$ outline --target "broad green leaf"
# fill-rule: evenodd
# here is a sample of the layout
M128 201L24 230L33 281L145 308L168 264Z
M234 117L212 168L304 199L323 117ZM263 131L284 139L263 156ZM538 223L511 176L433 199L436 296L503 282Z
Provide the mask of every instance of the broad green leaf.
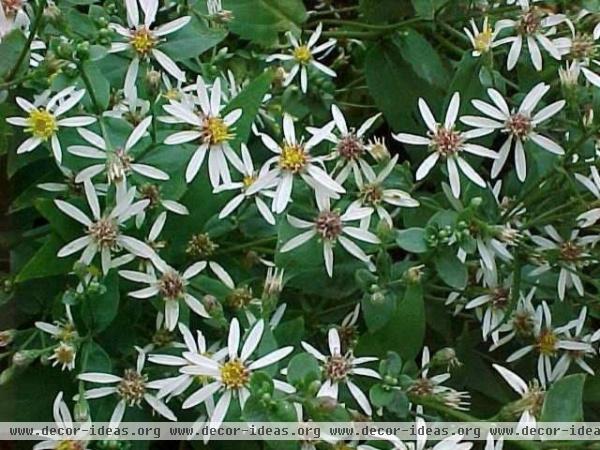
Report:
M234 125L235 129L235 138L232 144L237 149L241 143L246 143L250 135L252 124L255 120L264 97L270 88L274 73L269 69L255 79L249 84L228 104L223 113L224 114L239 108L242 109L242 115Z
M452 95L455 92L460 92L461 98L461 108L463 112L475 113L477 111L471 104L472 99L478 98L487 100L487 96L485 92L485 88L481 84L479 75L482 65L481 58L473 57L470 52L465 52L464 56L455 68L454 75L450 83L448 90L448 95Z
M107 108L110 100L110 84L94 61L88 61L83 64L83 71L90 84L90 89L88 89L87 95L92 103L96 105L103 110ZM85 85L86 89L87 85Z
M359 9L360 11L368 22L381 23L391 23L399 21L403 18L413 13L413 8L412 8L409 0L359 0Z
M12 71L17 63L22 52L26 44L26 38L20 30L15 29L2 38L0 45L0 55L2 56L0 59L0 79L2 79ZM26 66L27 59L26 55L23 60L26 64L21 64Z
M119 278L116 270L111 270L101 282L105 286L105 291L99 295L91 296L85 299L85 303L82 306L83 312L83 316L89 328L98 332L103 330L109 326L115 318L118 311L120 295L119 290Z
M546 422L576 422L584 420L583 409L583 391L586 375L584 374L569 375L553 383L546 393L545 396L540 420Z
M395 312L386 326L374 333L366 333L361 336L357 348L357 354L366 356L377 355L383 357L390 351L396 352L406 360L411 360L421 351L424 339L426 322L422 287L416 284L412 284L407 287L404 297L400 299Z
M57 208L53 201L49 199L40 199L35 202L35 207L40 213L50 224L52 228L66 243L78 236L81 232L82 225L69 217Z
M222 41L227 35L227 30L220 28L209 28L201 21L193 17L190 22L180 30L170 35L165 43L160 45L159 49L164 52L174 60L177 61L193 58L214 47Z
M434 261L436 270L441 279L448 285L456 289L463 289L466 287L468 276L467 267L450 251L448 250L443 253L435 257Z
M427 39L417 32L411 29L402 35L400 46L401 52L404 59L412 68L417 75L431 85L439 88L443 90L448 86L449 78L446 68L442 62L438 53L432 46Z
M300 31L300 25L306 20L306 10L302 0L223 0L223 9L232 11L234 18L229 25L230 31L245 39L265 44L274 42L277 38L279 33L291 31L297 35Z
M307 353L301 353L294 356L290 361L287 368L287 379L290 384L300 387L307 387L312 382L320 378L320 368L316 359L311 355Z
M379 292L381 293L367 294L364 295L361 302L362 312L369 331L374 332L382 328L389 322L392 317L396 307L396 299L394 294L389 292Z
M81 349L80 354L78 357L78 361L80 365L80 372L97 372L110 373L112 367L111 358L100 345L92 340L89 340L84 343Z
M37 278L60 275L68 273L73 268L74 257L62 258L58 258L57 253L64 244L55 234L51 234L42 246L19 273L16 279L18 283Z
M446 4L450 0L411 0L416 13L420 16L427 19L432 19L437 11Z
M365 60L365 72L368 88L377 106L383 113L394 131L415 131L421 129L420 121L416 121L413 113L416 109L418 98L435 99L441 97L441 93L436 89L429 86L418 77L410 63L406 62L402 56L401 40L397 37L377 42L368 49Z
M425 239L425 233L424 229L420 228L408 228L410 229L402 230L398 231L396 237L396 242L400 248L412 253L423 253L428 250L427 245Z

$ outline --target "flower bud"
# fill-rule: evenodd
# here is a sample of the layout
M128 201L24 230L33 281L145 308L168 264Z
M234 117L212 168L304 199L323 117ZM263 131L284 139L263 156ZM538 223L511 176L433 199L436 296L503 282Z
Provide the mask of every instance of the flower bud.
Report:
M26 350L16 352L13 356L12 361L14 366L19 367L26 367L34 361L35 357L35 352Z
M0 348L5 347L6 347L11 344L14 338L16 330L12 329L8 329L10 330L6 330L0 331Z
M456 352L452 347L446 347L436 352L431 360L430 367L440 366L444 366L449 369L458 367L462 365L462 364L457 357Z
M423 274L423 270L425 266L422 264L420 265L411 267L406 271L405 276L407 281L414 284L418 283L421 281Z

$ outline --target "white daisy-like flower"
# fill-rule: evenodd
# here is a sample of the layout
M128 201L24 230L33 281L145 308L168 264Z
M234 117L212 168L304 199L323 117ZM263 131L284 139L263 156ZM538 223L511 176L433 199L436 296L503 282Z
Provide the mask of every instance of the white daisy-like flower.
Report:
M0 42L5 35L6 35L14 29L19 29L25 32L29 28L30 22L29 18L24 8L27 2L26 0L2 0L0 3Z
M346 180L352 171L356 183L362 182L362 176L361 171L366 171L370 169L369 164L365 161L364 156L368 153L367 146L364 141L364 135L369 131L381 114L377 113L369 118L356 130L348 127L346 120L340 109L336 105L332 105L331 110L333 118L333 123L337 129L337 133L332 132L327 135L325 139L335 144L333 155L338 160L332 172L337 174L334 179L342 185ZM306 128L312 134L318 134L322 131L317 128Z
M210 397L221 391L221 394L210 417L210 426L218 428L225 417L232 401L236 396L242 410L250 394L249 384L252 373L281 361L292 352L293 347L289 346L275 350L254 360L250 358L256 350L262 338L264 330L264 320L258 321L249 332L240 350L241 338L240 324L235 317L231 322L226 347L216 353L226 352L226 356L221 362L201 355L188 352L183 354L184 358L191 360L193 363L180 369L180 372L192 375L209 377L212 381L189 396L182 405L182 409L188 409L204 402ZM290 393L295 391L293 387L279 380L273 380L276 389Z
M595 261L591 259L591 255L587 248L600 240L600 236L595 235L583 236L579 236L580 230L576 229L572 231L568 239L564 239L553 226L549 225L543 228L546 233L551 239L541 236L535 235L531 236L532 241L538 246L538 250L543 254L547 254L556 258L556 262L560 269L558 280L557 289L560 300L564 300L566 290L574 286L577 292L580 296L584 296L584 287L580 277L577 273L579 270ZM538 276L551 270L553 265L548 262L545 262L530 273L530 276Z
M108 182L116 184L125 183L127 175L132 172L148 178L165 181L169 179L169 175L162 170L146 164L136 163L131 153L131 149L142 139L152 122L152 117L147 117L135 127L122 147L109 148L105 140L95 133L85 129L78 130L81 137L91 145L74 145L67 148L70 153L85 158L102 160L102 163L89 166L77 174L75 181L80 182L86 179L90 179L102 173L106 174Z
M153 363L167 366L180 368L194 364L193 355L199 355L207 357L215 361L220 361L226 357L227 353L226 349L222 349L219 353L214 353L215 348L208 349L206 340L203 334L200 330L196 330L196 339L187 326L179 322L178 326L184 340L184 345L177 345L184 348L183 354L187 357L174 355L160 354L153 354L149 355L148 360ZM200 381L204 387L209 383L210 377L201 377L187 373L180 373L179 375L169 378L164 379L162 385L157 394L157 398L172 397L180 395L196 382ZM214 403L211 395L204 401L210 409L214 409Z
M591 173L589 177L577 173L573 176L598 200L600 200L600 174L594 165L590 165L590 171ZM582 228L590 227L600 219L600 207L598 207L581 214L576 218Z
M503 323L507 310L510 305L512 279L508 278L501 283L498 283L497 274L495 273L490 277L489 284L486 288L487 292L471 300L465 305L465 309L472 309L477 308L477 315L482 324L482 333L484 340ZM482 307L485 307L485 311L481 313Z
M485 17L480 31L474 19L470 20L471 29L464 27L463 29L470 41L473 48L472 56L478 57L489 52L493 48L497 47L500 43L495 40L502 28L497 26L493 28L490 26L488 17Z
M218 187L221 181L227 184L231 183L231 177L228 162L232 164L239 172L243 172L244 168L240 159L231 147L230 141L236 137L232 127L242 114L242 109L236 109L221 117L222 108L223 110L220 78L216 79L209 94L203 79L199 76L196 83L196 91L201 110L201 113L196 112L193 105L172 100L169 104L163 107L165 111L181 122L192 125L195 129L177 132L166 138L165 145L179 145L188 142L197 141L201 142L187 166L185 176L188 183L195 178L208 152L209 177L213 187Z
M134 124L138 123L146 117L150 111L150 104L149 100L139 99L136 86L128 86L123 89L123 98L115 104L111 110L103 112L103 116L122 119Z
M600 61L599 55L600 45L600 30L597 25L592 35L585 33L576 32L575 28L572 29L572 36L568 37L563 37L553 40L555 44L563 56L568 56L571 60L571 64L566 66L572 76L573 84L576 84L579 74L583 73L584 77L593 85L600 87L600 76L597 72Z
M432 447L427 446L427 432L419 432L415 443L406 443L408 450L470 450L474 443L461 442L464 436L459 434L453 435L443 439ZM426 429L426 421L421 417L417 417L415 420L415 426L417 430Z
M301 344L304 349L321 363L322 372L325 380L318 392L316 397L330 397L337 400L340 385L345 385L362 410L369 416L372 414L372 408L367 397L357 385L352 380L352 376L365 376L377 379L382 378L375 370L358 366L371 362L378 361L377 357L356 357L350 352L343 354L339 334L337 328L330 328L328 334L329 357L325 355L308 343L303 341Z
M106 274L111 269L112 254L123 249L134 255L150 259L157 258L155 252L145 243L137 239L123 234L121 229L126 221L148 206L148 200L143 200L133 203L136 188L132 188L122 197L117 197L117 204L111 209L102 214L95 189L90 180L86 180L83 184L88 204L92 213L91 218L76 207L71 204L59 199L54 200L57 207L64 213L86 227L85 236L75 239L60 249L57 256L64 257L83 250L79 261L86 265L90 265L96 254L100 253L102 270Z
M189 293L187 288L189 281L206 268L207 264L205 261L196 262L189 267L182 273L180 273L158 258L154 258L152 261L161 274L159 277L153 270L146 273L142 272L127 270L123 270L119 271L119 275L131 281L149 284L146 288L131 292L128 295L135 298L143 299L158 296L164 301L165 326L170 332L176 327L179 316L179 301L183 300L190 309L200 316L206 318L210 317L205 308L199 300Z
M377 213L379 219L384 221L393 227L393 220L391 216L384 206L386 204L399 208L413 208L419 206L419 202L412 197L409 193L400 189L392 188L386 188L385 183L386 179L394 169L399 156L396 154L378 174L369 166L364 166L363 171L364 177L357 181L358 192L357 194L358 198L351 204L350 208L370 208ZM370 215L361 220L361 228L368 228L370 223Z
M473 182L481 187L486 188L486 183L482 178L461 155L462 151L475 155L494 159L498 157L497 153L480 145L469 143L468 140L487 134L480 130L460 131L456 130L455 126L460 106L460 95L457 91L452 97L443 124L436 121L429 107L424 99L420 98L418 104L421 115L429 130L427 137L403 133L392 135L395 139L403 143L415 145L427 145L431 153L419 166L416 173L416 180L418 181L424 178L441 158L446 162L450 183L453 195L458 198L461 191L459 169Z
M581 342L565 339L564 335L565 331L573 328L573 324L569 323L561 327L554 327L552 323L552 318L550 310L545 300L536 310L536 320L534 324L533 336L534 342L514 352L505 360L510 363L520 359L534 350L538 353L537 366L538 378L542 386L546 386L548 382L552 381L553 366L553 362L560 350L585 351L589 348L589 344Z
M53 403L53 415L56 426L64 435L69 437L69 439L65 439L55 434L44 436L41 432L37 434L47 439L34 445L32 450L44 450L48 449L61 450L68 449L87 450L88 439L90 435L90 429L91 422L88 416L82 424L78 417L77 427L68 406L63 399L63 393L61 390L57 395ZM2 9L2 5L0 5L0 10Z
M566 350L557 362L551 375L551 380L555 381L563 377L568 371L572 363L574 363L590 375L594 376L595 372L584 359L597 356L598 352L594 346L600 339L600 329L595 332L583 335L584 327L586 322L587 308L585 305L581 310L579 317L573 321L573 334L570 329L565 331L565 339L581 343L587 344L588 348L584 350Z
M291 251L315 237L323 243L323 254L327 273L331 278L333 274L334 254L333 250L337 242L350 254L368 265L372 264L370 258L357 244L353 242L351 238L372 244L379 244L380 240L377 236L365 229L359 227L349 226L346 222L356 221L368 216L373 212L371 208L350 208L343 214L336 210L332 210L327 206L319 209L319 214L310 222L288 215L288 222L294 227L305 231L291 239L281 247L280 252L283 253Z
M307 93L308 79L308 67L311 66L331 77L336 77L336 72L317 60L317 59L326 55L336 43L335 39L330 39L324 43L316 45L322 33L322 24L321 22L305 44L298 40L289 32L288 37L293 47L290 54L275 54L268 57L266 61L271 62L277 60L287 62L292 60L293 64L283 82L285 87L290 84L300 71L300 79L301 89L303 93Z
M478 100L472 100L473 106L488 117L468 116L462 116L460 121L470 126L476 127L477 131L483 134L489 134L497 130L509 135L501 147L497 158L493 164L491 174L493 178L497 177L507 161L508 156L514 144L516 173L519 180L524 182L526 175L526 159L524 143L530 140L543 149L557 155L564 155L564 149L552 140L536 131L539 126L562 110L566 103L564 100L557 101L543 108L536 113L533 112L545 94L550 90L550 86L541 82L532 89L523 99L517 110L511 110L502 95L494 89L490 88L487 92L494 105Z
M168 55L159 49L166 36L184 27L191 20L191 16L184 16L152 29L159 5L159 0L126 0L125 4L127 15L128 29L114 22L109 25L117 34L126 39L126 42L113 42L109 52L116 53L132 49L134 56L128 68L125 79L125 91L129 91L135 86L139 68L140 60L155 59L163 69L177 80L185 81L185 74ZM144 21L141 20L138 7L138 1L144 15Z
M524 44L526 44L529 51L530 59L536 70L542 71L543 61L539 45L546 50L551 56L557 60L561 60L561 55L555 43L548 37L555 33L555 26L566 21L566 17L561 14L550 14L546 10L530 5L529 0L520 0L519 4L521 8L520 16L517 20L509 19L504 19L497 22L496 26L503 28L511 28L516 31L516 35L505 38L498 41L498 45L509 43L511 44L507 60L507 69L511 70L516 66Z
M242 173L243 177L242 181L224 184L214 189L213 193L218 193L226 191L239 190L240 192L229 201L219 213L219 219L226 218L232 213L247 199L253 199L257 209L266 222L271 225L275 225L275 219L269 207L259 194L263 193L266 195L273 196L271 192L260 191L251 195L247 193L249 187L264 175L264 170L259 173L255 171L251 156L246 144L241 144L241 156L243 167ZM265 190L275 186L276 182L273 180L272 185L263 187Z
M535 427L537 423L537 418L539 418L544 401L545 390L540 384L538 380L534 379L528 384L520 377L515 373L504 367L494 363L493 366L514 391L520 395L521 401L515 404L519 406L520 414L517 430L523 427Z
M412 385L408 388L408 392L418 396L435 396L447 406L454 409L461 410L468 410L470 403L470 394L466 391L458 391L442 384L451 378L451 373L445 372L430 376L429 374L431 361L429 348L425 346L422 351L420 376L414 380ZM422 406L418 404L417 411L418 415L422 415Z
M52 366L61 365L61 370L74 370L77 348L77 340L79 336L72 316L70 306L65 304L65 310L66 320L50 323L39 321L35 322L35 327L51 335L53 339L59 341L57 345L52 349L52 354L47 360L52 361Z
M521 338L530 339L533 335L533 333L537 319L536 314L536 310L533 305L532 301L537 288L533 288L526 295L520 294L517 304L508 321L502 325L495 331L491 332L492 341L494 342L490 347L490 352L509 342L518 336ZM506 334L500 338L501 332Z
M75 87L68 87L57 93L43 106L32 103L21 97L16 97L16 103L27 113L29 117L12 117L6 118L7 123L17 126L24 127L26 132L32 135L18 146L16 153L19 154L32 151L44 142L50 141L50 146L55 159L59 165L62 161L62 151L60 142L58 138L58 132L61 127L84 127L95 122L96 118L89 116L77 116L60 118L78 104L85 94L85 89L75 91Z
M148 382L148 377L144 372L146 354L141 348L135 347L138 353L136 369L126 369L122 376L98 372L80 373L77 378L83 381L101 384L112 384L113 386L100 387L87 390L83 394L85 399L93 399L105 397L114 394L119 400L114 409L110 419L110 428L117 427L121 422L128 407L141 407L143 400L156 412L170 421L177 421L176 417L166 404L149 390L157 389L160 384L153 381Z
M283 121L284 141L280 145L268 135L261 132L260 136L264 145L277 155L265 162L266 171L261 170L262 176L248 188L247 194L252 195L267 187L276 186L272 207L273 211L278 214L284 211L291 199L294 179L300 177L309 186L314 189L317 202L322 202L324 198L332 197L337 198L339 193L344 193L345 189L340 184L333 180L323 167L324 157L314 156L310 154L311 149L322 141L332 128L333 124L326 127L319 133L314 135L304 143L302 139L297 139L292 116L284 114Z

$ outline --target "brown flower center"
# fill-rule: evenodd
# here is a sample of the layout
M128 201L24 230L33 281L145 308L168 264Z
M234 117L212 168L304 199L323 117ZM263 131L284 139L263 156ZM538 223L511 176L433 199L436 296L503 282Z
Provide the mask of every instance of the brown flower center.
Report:
M132 406L140 403L146 391L145 385L147 380L147 377L140 374L136 371L132 369L126 369L122 378L122 379L117 386L117 394L128 404Z
M507 131L513 135L514 137L522 140L526 139L532 130L533 126L530 118L524 114L518 113L512 116L508 119L506 123L506 127Z
M352 366L348 360L345 356L330 356L326 361L324 369L326 378L333 381L341 381L345 379Z
M174 271L168 271L163 275L159 281L159 289L161 293L165 300L176 300L183 296L185 292L185 284L183 279L180 274Z
M99 247L104 248L114 248L115 246L119 231L117 223L112 218L102 218L88 226L88 233Z
M349 134L342 136L337 143L336 150L341 157L348 160L355 160L359 158L364 154L365 150L364 144L361 138L360 138L353 133L349 133Z
M443 156L452 156L460 151L463 141L461 134L453 129L447 129L444 127L440 127L431 135L432 143L431 145L436 152Z
M330 241L335 241L342 231L342 222L339 213L332 211L324 211L319 214L316 220L315 225L317 232L321 238Z

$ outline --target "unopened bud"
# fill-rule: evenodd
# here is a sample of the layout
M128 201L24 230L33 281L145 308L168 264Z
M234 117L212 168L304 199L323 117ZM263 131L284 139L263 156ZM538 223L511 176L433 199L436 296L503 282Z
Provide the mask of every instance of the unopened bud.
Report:
M146 82L150 89L154 91L158 90L161 84L161 75L159 71L153 70L151 70L147 72L146 77Z
M430 367L439 366L444 366L449 369L452 368L460 367L462 364L458 358L454 349L450 347L446 347L436 352L431 360Z
M85 422L90 419L89 406L87 400L83 396L79 396L79 401L75 404L74 409L74 417L75 421L80 422Z
M14 338L16 330L12 329L8 329L10 330L6 330L0 331L0 348L5 347L11 344Z
M14 354L12 360L14 366L19 367L25 367L32 363L35 358L35 354L31 351L23 350L24 351L19 351Z
M3 385L11 381L15 373L15 366L11 366L6 369L0 373L0 385Z
M375 137L372 141L369 142L367 146L367 150L371 155L377 162L387 162L390 158L390 153L386 145L384 138L379 138Z
M405 277L406 275L406 280L410 283L418 283L421 281L423 274L424 265L417 265L419 266L414 266L408 269L406 272Z

